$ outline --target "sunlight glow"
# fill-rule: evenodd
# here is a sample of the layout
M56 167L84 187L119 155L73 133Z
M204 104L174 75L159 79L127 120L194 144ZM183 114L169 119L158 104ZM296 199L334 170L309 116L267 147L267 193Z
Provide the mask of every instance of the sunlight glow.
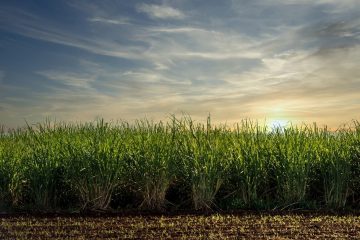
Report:
M287 127L290 123L288 120L282 119L272 119L268 122L267 126L272 130L278 128L283 128Z

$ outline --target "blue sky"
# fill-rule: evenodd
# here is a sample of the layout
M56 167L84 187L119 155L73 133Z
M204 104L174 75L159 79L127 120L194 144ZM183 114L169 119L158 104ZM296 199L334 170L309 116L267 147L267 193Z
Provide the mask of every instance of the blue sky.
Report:
M356 0L287 0L244 0L206 1L174 0L152 1L116 1L112 0L86 1L30 1L2 0L0 7L0 123L10 127L41 121L48 117L66 121L91 121L99 117L109 120L130 120L146 117L156 120L165 119L171 114L189 113L194 119L205 119L210 112L216 122L235 122L245 118L273 121L311 122L315 121L333 126L360 118L360 2Z

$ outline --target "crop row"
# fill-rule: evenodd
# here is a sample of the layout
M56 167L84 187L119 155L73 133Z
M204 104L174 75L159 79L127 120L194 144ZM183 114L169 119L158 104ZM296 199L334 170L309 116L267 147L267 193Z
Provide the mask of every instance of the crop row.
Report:
M360 124L356 121L350 126L334 131L312 125L294 126L283 128L268 129L253 122L244 120L230 128L224 125L212 125L209 117L207 123L196 123L189 118L177 119L173 117L167 123L142 120L132 124L121 122L113 124L100 120L94 123L74 124L48 122L6 132L2 131L0 137L0 210L8 208L38 209L51 211L58 209L89 209L94 210L136 208L151 210L191 208L196 210L215 208L230 209L259 208L263 209L308 208L341 208L348 207L359 208L360 194Z

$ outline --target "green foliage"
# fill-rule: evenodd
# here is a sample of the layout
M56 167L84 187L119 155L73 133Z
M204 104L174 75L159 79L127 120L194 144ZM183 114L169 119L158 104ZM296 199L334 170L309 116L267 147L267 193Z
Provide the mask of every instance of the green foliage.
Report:
M228 175L227 174L230 162L230 152L228 149L228 131L222 127L212 127L210 121L209 117L206 126L201 124L195 125L191 119L187 119L181 123L181 133L176 140L180 141L179 146L179 153L182 158L180 165L182 169L182 174L178 177L184 177L189 184L191 189L191 196L193 203L195 209L208 209L212 207L216 195Z
M175 176L174 170L176 167L174 164L174 159L176 155L175 141L174 137L175 131L174 126L168 125L165 126L162 122L154 124L145 120L136 122L135 127L129 128L126 136L127 142L125 151L126 155L125 162L125 170L126 178L131 186L142 198L142 202L139 207L143 209L151 209L160 210L164 208L166 202L165 199L166 193Z
M58 209L71 208L90 210L107 210L114 198L125 199L129 196L137 196L138 203L122 203L122 206L137 204L140 209L155 210L164 210L173 203L166 198L170 188L173 193L181 193L181 196L171 196L173 202L175 198L191 203L193 209L212 209L220 206L227 209L248 208L282 209L303 206L312 206L334 208L343 208L349 206L358 208L360 199L360 124L356 121L350 126L333 131L315 126L294 126L270 130L246 119L233 127L211 124L209 116L206 123L195 123L189 116L178 119L173 117L167 123L142 120L132 124L125 122L107 123L102 120L93 123L79 124L53 123L49 121L25 128L7 131L0 127L0 209L7 207L20 208L29 207L40 210L51 211ZM123 198L118 194L125 194Z

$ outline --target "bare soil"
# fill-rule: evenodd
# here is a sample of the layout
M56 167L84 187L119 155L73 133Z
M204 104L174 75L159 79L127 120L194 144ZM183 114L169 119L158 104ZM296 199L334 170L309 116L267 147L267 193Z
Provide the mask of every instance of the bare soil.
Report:
M341 215L325 214L293 214L289 213L281 214L255 213L227 214L218 214L173 214L169 215L147 214L76 215L0 215L0 239L360 239L360 216L352 214Z

